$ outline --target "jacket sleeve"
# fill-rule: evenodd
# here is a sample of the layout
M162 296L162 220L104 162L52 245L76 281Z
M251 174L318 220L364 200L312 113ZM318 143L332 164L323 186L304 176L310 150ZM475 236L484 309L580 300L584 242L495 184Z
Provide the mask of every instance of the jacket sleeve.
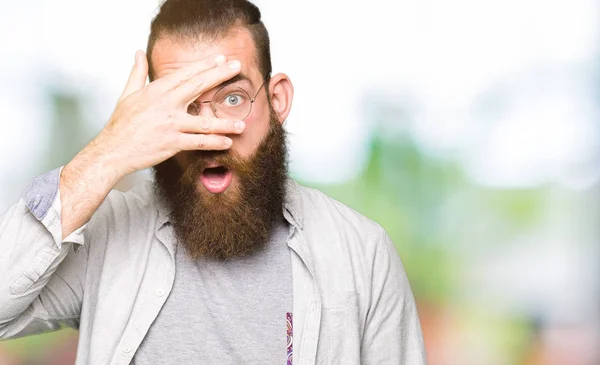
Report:
M59 182L61 169L59 168L35 178L17 203L0 216L0 339L8 339L60 329L63 325L78 328L87 261L87 248L83 245L85 224L63 240L62 236Z
M405 271L399 256L392 241L382 228L380 239L377 243L372 273L371 302L367 315L361 351L362 364L424 365L427 363L423 338L414 297Z

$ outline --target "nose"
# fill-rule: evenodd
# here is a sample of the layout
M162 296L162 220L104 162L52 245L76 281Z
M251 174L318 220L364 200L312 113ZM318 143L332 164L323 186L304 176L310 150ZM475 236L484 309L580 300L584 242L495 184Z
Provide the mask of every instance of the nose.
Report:
M198 114L199 116L210 117L216 117L216 116L211 107L210 103L202 103L198 105L200 105L200 109Z

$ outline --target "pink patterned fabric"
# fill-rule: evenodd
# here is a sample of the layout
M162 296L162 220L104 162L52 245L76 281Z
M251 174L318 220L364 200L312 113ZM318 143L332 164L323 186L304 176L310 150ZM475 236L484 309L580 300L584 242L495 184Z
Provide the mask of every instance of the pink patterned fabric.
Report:
M286 312L287 332L287 365L293 365L293 328L292 313L288 312L287 314Z

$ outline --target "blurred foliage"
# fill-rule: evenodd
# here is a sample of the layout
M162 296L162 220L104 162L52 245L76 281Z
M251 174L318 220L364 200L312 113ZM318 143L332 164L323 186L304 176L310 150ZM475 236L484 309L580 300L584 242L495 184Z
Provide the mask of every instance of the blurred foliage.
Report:
M45 364L44 360L51 354L54 354L64 346L65 342L70 341L74 341L78 331L68 328L61 330L43 334L30 336L2 342L0 347L8 353L13 355L20 359L27 360L26 364Z
M467 262L462 255L465 250L477 251L483 247L488 247L535 227L543 215L547 193L544 189L502 190L478 186L468 180L458 164L451 159L445 159L425 154L407 133L399 132L392 136L381 133L374 135L370 145L370 158L362 173L353 180L337 185L323 185L304 182L304 184L317 188L381 224L386 230L395 243L402 258L416 296L421 301L436 303L448 303L454 300L463 280L463 267Z

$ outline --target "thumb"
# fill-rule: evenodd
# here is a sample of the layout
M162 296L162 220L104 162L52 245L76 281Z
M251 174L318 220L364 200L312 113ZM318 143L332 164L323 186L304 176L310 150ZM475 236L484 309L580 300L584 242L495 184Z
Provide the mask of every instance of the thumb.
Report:
M145 86L148 73L148 64L145 53L143 51L137 50L135 56L135 63L132 69L128 80L124 90L120 98L119 97L119 102L126 98L133 93L140 90Z

